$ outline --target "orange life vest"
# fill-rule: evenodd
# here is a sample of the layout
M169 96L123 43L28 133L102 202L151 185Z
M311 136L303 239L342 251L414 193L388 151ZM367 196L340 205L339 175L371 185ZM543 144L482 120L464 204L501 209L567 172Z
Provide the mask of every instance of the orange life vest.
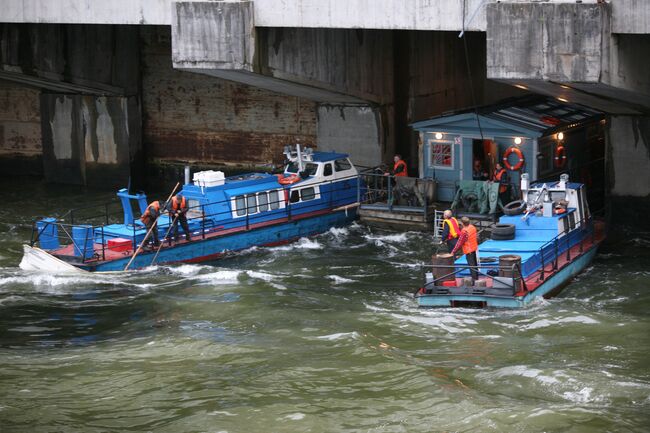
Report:
M149 209L153 207L159 214L160 208L160 202L158 201L154 201L148 205L144 213L140 216L141 221L146 223L145 221L151 218L151 213Z
M400 177L405 176L403 177L408 177L407 165L406 165L405 161L401 160L400 160L396 162L395 163L393 169L394 176L396 177ZM401 165L404 169L402 171L398 173L397 170Z
M462 248L464 254L466 254L477 251L478 248L477 233L476 227L470 224L470 225L462 229L468 234L467 240L463 243Z
M177 196L172 197L172 211L176 211L188 208L187 207L186 198L183 196L179 204L179 202Z
M453 217L449 218L451 219L447 219L443 220L443 227L446 223L449 227L449 234L446 240L450 240L453 239L458 238L460 231L459 225L457 220Z
M506 172L506 170L502 168L500 171L495 173L494 178L495 180L500 182L502 177ZM500 185L499 188L499 193L503 193L507 191L507 185Z

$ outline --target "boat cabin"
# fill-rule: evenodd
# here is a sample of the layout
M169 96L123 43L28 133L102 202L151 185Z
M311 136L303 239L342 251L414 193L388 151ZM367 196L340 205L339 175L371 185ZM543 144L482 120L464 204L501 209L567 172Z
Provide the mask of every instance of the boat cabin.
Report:
M514 199L519 194L520 173L528 173L533 180L556 179L562 173L569 173L572 178L588 185L593 205L599 205L604 193L604 113L559 99L535 95L521 98L509 99L498 104L446 114L411 124L419 134L419 177L435 179L437 183L437 200L445 202L453 201L460 183L491 178L498 162L507 169Z

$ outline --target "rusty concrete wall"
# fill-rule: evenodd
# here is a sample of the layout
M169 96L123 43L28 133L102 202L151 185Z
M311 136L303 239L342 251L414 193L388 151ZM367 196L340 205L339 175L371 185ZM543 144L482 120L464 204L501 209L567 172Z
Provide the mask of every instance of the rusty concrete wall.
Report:
M316 146L316 106L312 101L285 95L200 74L179 71L172 68L170 30L165 27L147 27L141 29L142 80L143 86L143 136L148 162L190 162L200 164L251 166L282 162L283 157L281 151L284 145L299 143L311 146Z
M0 81L0 154L7 155L37 156L42 154L42 149L40 129L40 115L39 90Z

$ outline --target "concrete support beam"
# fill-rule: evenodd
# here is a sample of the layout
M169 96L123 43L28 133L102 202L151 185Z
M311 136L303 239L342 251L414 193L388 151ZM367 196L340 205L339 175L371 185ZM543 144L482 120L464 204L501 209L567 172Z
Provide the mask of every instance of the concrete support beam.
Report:
M531 3L496 3L487 5L487 76L491 79L525 87L533 91L588 105L610 113L623 114L639 114L650 110L650 79L638 64L638 59L647 56L650 41L645 36L611 35L611 9L609 4Z
M290 29L276 28L255 30L253 2L184 2L174 3L172 31L173 65L177 69L205 74L320 102L339 103L381 103L389 99L392 82L392 40L388 32L358 30Z
M613 14L612 15L612 32L618 34L650 34L650 8L647 0L616 0L612 5Z

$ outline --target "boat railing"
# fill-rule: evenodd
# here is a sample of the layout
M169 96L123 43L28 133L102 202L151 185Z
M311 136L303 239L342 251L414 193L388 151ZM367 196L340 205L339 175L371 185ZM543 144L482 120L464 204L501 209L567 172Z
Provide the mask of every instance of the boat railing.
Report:
M537 251L540 258L540 267L537 277L537 281L544 281L548 272L553 273L559 269L559 261L563 256L568 263L572 258L572 248L577 247L579 255L583 253L587 245L592 246L596 240L596 233L593 214L574 222L573 227L563 228L562 232L542 245ZM511 275L516 275L510 288L518 287L518 280L521 280L523 291L528 293L528 288L520 264L516 263L510 266L493 263L480 263L476 266L450 264L446 265L421 265L422 268L448 270L447 274L435 277L433 281L424 285L424 293L430 292L432 288L438 289L438 294L448 291L449 287L439 285L440 282L464 272L474 270L480 275L489 279L494 279L495 275L490 275L490 271L496 270L500 271L505 270ZM474 287L480 291L483 287ZM500 284L508 284L500 280ZM573 232L577 236L572 236Z
M451 278L457 278L462 273L474 271L480 277L485 277L485 279L494 279L495 275L492 275L488 272L503 271L507 274L512 276L500 281L502 288L507 290L511 290L513 294L517 292L521 282L524 293L528 290L520 265L516 263L510 265L494 264L491 263L487 264L480 264L476 266L466 265L422 265L423 268L440 270L449 272L443 275L434 276L433 280L427 283L420 289L416 290L416 295L420 293L425 294L437 293L438 294L448 294L450 287L440 285L441 282L447 281ZM488 287L472 286L472 294L484 294Z
M428 215L431 205L434 204L435 188L435 181L431 179L423 179L416 177L397 176L389 175L378 169L370 169L359 173L367 188L367 204L382 204L382 208L391 212L395 210L406 210L422 212Z
M194 223L199 219L198 235L204 240L208 234L227 229L219 223L223 221L231 230L250 230L260 223L268 221L271 215L291 221L299 210L300 214L318 210L331 211L339 208L342 210L357 206L367 201L367 191L361 176L357 174L341 178L303 185L307 187L329 185L327 203L317 199L292 204L290 191L294 188L303 188L300 184L285 185L274 190L282 190L285 194L278 194L278 200L269 200L267 205L270 212L257 212L258 203L255 204L255 212L250 212L251 207L246 207L246 214L241 218L230 219L234 210L230 208L231 198L199 204L188 208L188 214L193 216L188 217L188 223ZM30 242L32 247L42 238L45 231L52 225L56 226L56 244L63 246L71 245L78 261L85 263L91 261L106 260L108 246L106 241L117 236L105 232L105 225L111 223L112 217L122 215L122 211L110 212L110 203L105 205L95 205L76 208L67 212L57 219L45 223L40 218L33 221ZM144 236L145 226L136 219L133 224L129 224L131 230L130 239L134 252ZM86 227L86 238L75 240L72 233L75 227ZM79 216L81 211L90 211L103 208L104 212L85 216L82 220ZM159 229L171 228L172 220L164 225L159 223ZM90 251L91 238L100 246ZM102 220L102 224L89 223L93 218ZM356 181L356 185L352 185L343 181ZM172 233L167 233L170 245ZM197 235L197 230L191 228L193 235ZM220 208L225 210L209 211ZM324 192L319 192L321 199ZM270 210L276 205L277 209Z

